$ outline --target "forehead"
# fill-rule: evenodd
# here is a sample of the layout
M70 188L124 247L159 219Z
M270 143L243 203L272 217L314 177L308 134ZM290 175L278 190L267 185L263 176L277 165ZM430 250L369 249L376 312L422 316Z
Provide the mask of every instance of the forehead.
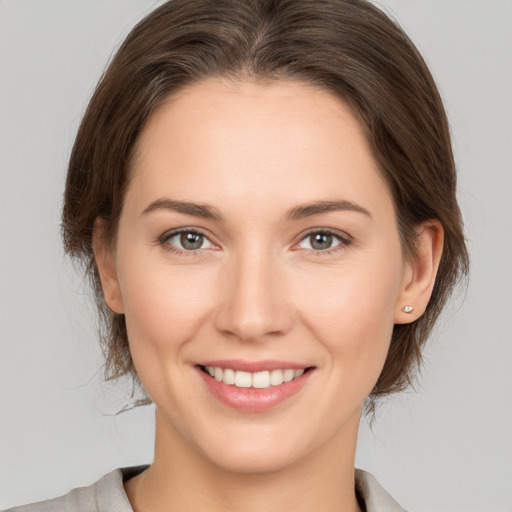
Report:
M390 205L391 199L368 145L362 126L348 106L333 94L318 87L290 81L282 81L264 84L246 81L234 82L216 78L192 85L171 96L152 116L139 137L133 167L135 188L146 201L167 191L184 199L215 202L229 206L229 198L267 206L272 201L286 206L312 200L345 199L361 203L387 201L386 208Z

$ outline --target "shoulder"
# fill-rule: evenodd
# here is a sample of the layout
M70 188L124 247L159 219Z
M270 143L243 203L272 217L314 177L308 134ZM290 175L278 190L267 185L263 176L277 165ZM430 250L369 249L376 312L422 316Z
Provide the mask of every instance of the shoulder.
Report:
M124 490L123 481L128 478L143 471L148 466L138 466L140 467L117 469L105 475L92 485L73 489L66 495L56 498L40 502L12 508L4 512L133 512L130 504Z
M356 469L355 474L356 490L362 502L364 503L366 512L406 512L384 489L379 483L375 477L370 473L360 469Z

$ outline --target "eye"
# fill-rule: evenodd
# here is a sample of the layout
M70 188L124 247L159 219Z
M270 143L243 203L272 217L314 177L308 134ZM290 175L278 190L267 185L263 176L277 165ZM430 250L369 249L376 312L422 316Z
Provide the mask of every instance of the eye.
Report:
M183 229L178 231L174 231L167 233L160 239L160 243L165 246L168 251L178 253L193 252L205 249L215 248L214 244L206 237L203 233L189 229Z
M297 245L297 247L319 253L328 254L341 249L349 245L351 241L348 236L344 236L339 233L334 232L330 230L320 230L308 233Z

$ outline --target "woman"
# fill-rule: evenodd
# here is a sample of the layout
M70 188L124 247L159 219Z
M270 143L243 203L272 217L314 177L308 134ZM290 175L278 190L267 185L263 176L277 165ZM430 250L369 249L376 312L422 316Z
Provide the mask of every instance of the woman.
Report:
M107 369L109 377L131 374L140 381L156 407L155 459L149 467L117 470L90 487L21 510L283 510L403 510L369 474L353 470L358 427L363 408L371 411L379 398L406 388L420 359L422 347L452 288L468 267L459 209L455 197L455 171L445 113L432 77L411 42L380 10L361 0L297 1L173 0L156 9L132 31L109 66L88 107L76 139L68 171L63 218L66 251L86 262L106 325Z

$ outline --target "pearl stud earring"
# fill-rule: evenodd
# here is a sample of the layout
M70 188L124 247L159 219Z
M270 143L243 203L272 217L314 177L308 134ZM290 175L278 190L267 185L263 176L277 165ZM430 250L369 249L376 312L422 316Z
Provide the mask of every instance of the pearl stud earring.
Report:
M412 313L414 311L414 307L411 305L407 305L402 308L402 311L408 314Z

